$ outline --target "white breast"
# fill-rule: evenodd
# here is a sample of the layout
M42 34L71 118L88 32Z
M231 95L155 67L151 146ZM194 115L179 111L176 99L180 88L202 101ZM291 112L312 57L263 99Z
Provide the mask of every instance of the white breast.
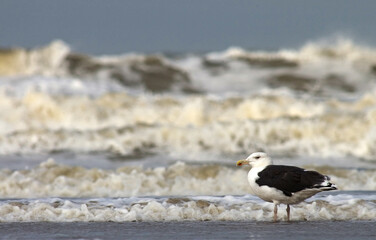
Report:
M273 188L271 188L267 186L262 186L260 187L255 181L259 178L258 173L264 169L266 167L259 167L257 168L253 168L249 171L248 175L248 179L251 189L251 194L255 195L266 201L270 202L274 202L278 199L281 198L279 191Z

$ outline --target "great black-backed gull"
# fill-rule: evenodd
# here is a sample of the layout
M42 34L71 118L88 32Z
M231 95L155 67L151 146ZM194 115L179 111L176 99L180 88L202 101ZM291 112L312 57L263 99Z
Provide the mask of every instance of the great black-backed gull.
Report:
M237 161L237 166L248 165L252 167L248 174L248 180L251 187L251 193L268 202L274 203L274 221L277 221L277 217L278 205L282 203L287 205L286 211L287 213L287 221L290 221L290 205L299 203L321 191L328 191L337 189L335 185L329 182L330 178L315 171L309 171L295 166L273 165L270 157L265 152L257 152L251 154L247 159Z

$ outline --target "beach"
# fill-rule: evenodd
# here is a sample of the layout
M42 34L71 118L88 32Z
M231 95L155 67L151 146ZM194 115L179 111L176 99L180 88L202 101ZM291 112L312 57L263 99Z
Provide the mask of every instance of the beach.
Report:
M1 239L177 239L274 239L319 239L324 236L328 239L372 239L376 236L375 225L375 221L336 221L324 222L320 221L314 222L293 222L289 223L281 222L277 223L263 222L205 222L190 221L186 222L137 222L115 223L111 222L103 223L86 223L82 222L66 223L50 223L46 222L20 223L0 223Z

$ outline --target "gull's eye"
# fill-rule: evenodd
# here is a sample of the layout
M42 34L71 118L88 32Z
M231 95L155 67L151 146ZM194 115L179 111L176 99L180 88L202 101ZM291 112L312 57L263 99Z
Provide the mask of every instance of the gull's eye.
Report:
M259 159L261 157L259 156L255 156L255 159Z

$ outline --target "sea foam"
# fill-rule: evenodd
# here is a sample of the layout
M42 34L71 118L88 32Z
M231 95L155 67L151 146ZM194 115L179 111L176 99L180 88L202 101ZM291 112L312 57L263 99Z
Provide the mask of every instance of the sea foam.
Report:
M250 195L234 196L212 197L207 196L187 197L133 198L83 199L62 199L58 198L27 200L1 200L0 205L0 222L19 222L42 221L62 222L83 221L113 221L117 222L132 221L184 221L188 220L203 221L273 221L273 204L264 202ZM354 220L372 220L376 218L375 196L353 194L344 192L343 194L333 195L319 195L297 205L293 205L291 209L291 221ZM283 221L285 217L284 207L279 207L278 219Z
M247 180L247 169L214 165L190 165L180 162L167 167L144 168L140 167L122 167L114 170L108 169L87 168L58 164L51 159L30 170L12 170L4 169L0 170L0 195L4 198L62 197L114 197L147 196L186 195L232 195L247 194L250 190ZM340 190L374 190L376 186L375 169L363 170L341 169L331 167L321 168L319 171L330 176Z

